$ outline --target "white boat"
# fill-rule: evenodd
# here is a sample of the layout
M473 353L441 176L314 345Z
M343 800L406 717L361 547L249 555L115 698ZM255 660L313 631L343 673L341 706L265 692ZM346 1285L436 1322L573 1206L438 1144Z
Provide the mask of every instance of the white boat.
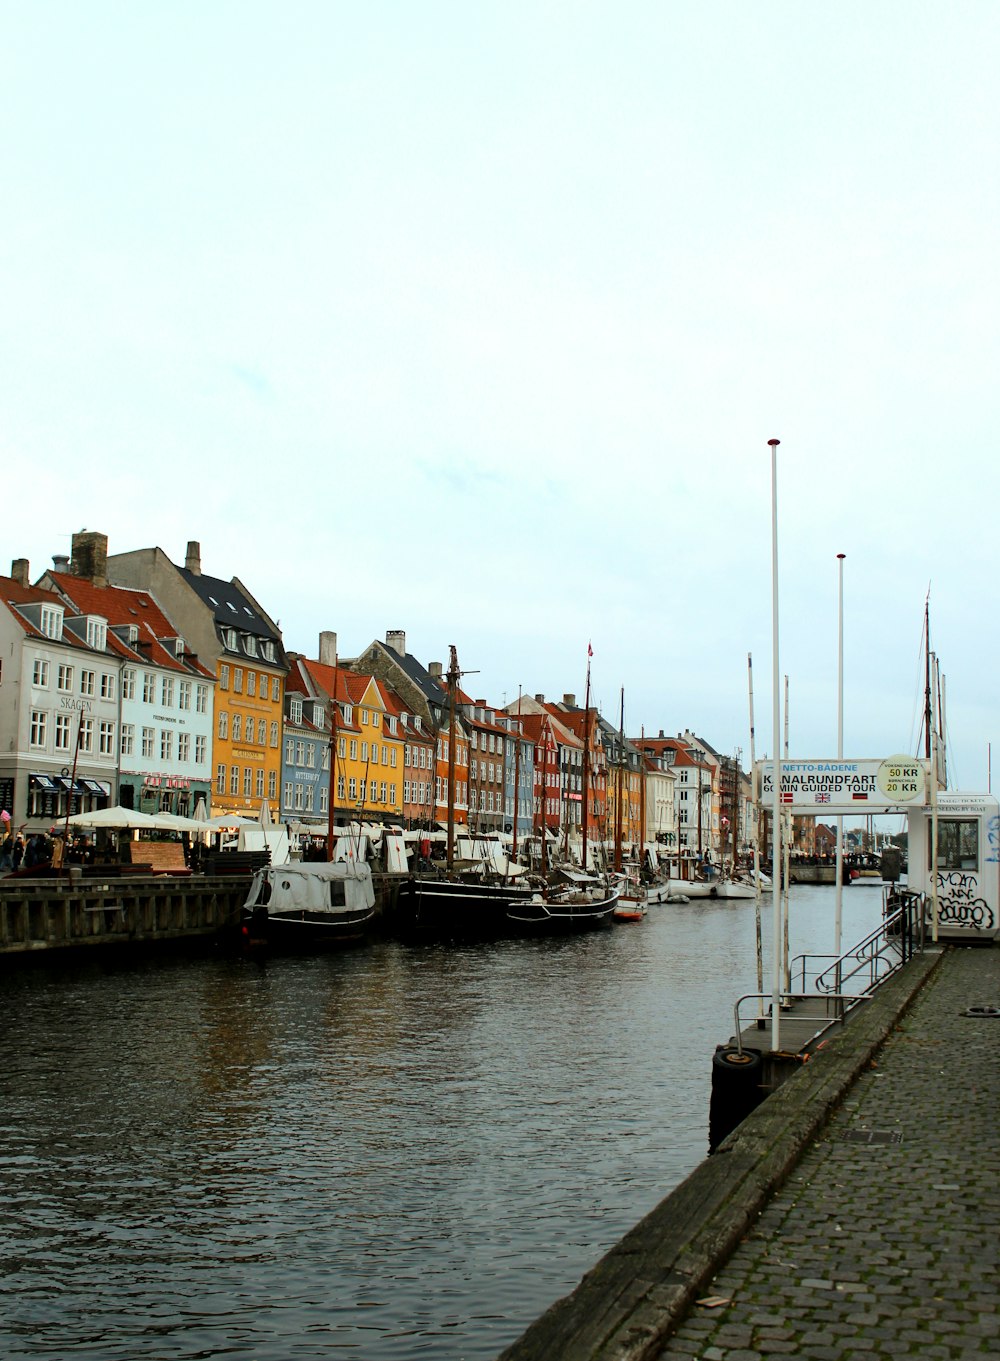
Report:
M375 917L375 896L370 865L363 861L352 860L343 862L305 862L263 867L255 873L242 912L241 938L247 948L287 947L311 948L352 943L365 937Z

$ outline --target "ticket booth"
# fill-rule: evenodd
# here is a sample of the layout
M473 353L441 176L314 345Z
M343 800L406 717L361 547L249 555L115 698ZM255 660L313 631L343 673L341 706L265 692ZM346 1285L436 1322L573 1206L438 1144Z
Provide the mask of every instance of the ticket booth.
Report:
M969 943L994 941L1000 932L1000 803L991 795L941 791L936 799L937 845L936 866L933 854L934 809L928 805L908 812L908 888L926 895L932 904L936 887L938 939Z

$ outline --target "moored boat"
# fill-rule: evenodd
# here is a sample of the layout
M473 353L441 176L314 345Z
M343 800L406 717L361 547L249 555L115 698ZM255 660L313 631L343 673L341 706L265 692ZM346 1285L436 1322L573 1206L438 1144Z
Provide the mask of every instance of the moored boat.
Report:
M613 924L619 896L618 889L607 885L590 875L561 870L562 885L531 893L527 898L511 905L507 912L508 923L517 933L530 935L572 933L602 928Z
M255 873L242 911L241 936L246 949L312 949L357 943L366 937L375 919L375 896L370 865L361 861L345 862L305 862L263 867Z

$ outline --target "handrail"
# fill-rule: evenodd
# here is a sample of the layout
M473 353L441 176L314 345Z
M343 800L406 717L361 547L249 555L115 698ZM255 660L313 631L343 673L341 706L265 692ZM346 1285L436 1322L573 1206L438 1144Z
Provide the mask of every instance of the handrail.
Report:
M839 956L824 954L803 954L795 957L789 968L789 990L794 977L800 984L800 990L792 995L800 1002L838 1003L837 1013L832 1019L828 1010L817 1018L844 1021L846 1013L845 1003L849 1005L868 998L873 990L923 948L926 913L926 896L906 889L897 888L884 893L883 921L862 940ZM738 999L734 1007L736 1048L742 1054L740 1015L740 1004L750 999L763 1003L771 999L770 994L750 993ZM843 992L844 984L867 973L867 989L860 993ZM826 965L813 976L812 991L807 991L808 966L811 961L815 967L821 960ZM758 1026L762 1024L763 1011L757 1017ZM804 1017L799 1019L816 1019L808 1014ZM899 905L890 912L893 903Z
M740 1018L740 1005L746 1001L770 1001L773 994L749 993L739 997L734 1005L734 1033L736 1037L735 1046L739 1054L743 1052ZM855 1003L871 999L871 992L854 994L843 993L815 995L813 1000L826 1004L833 1001L840 1003ZM844 1020L846 1015L846 1009L841 1007L832 1016L828 1009L814 1016L799 1014L796 1019L831 1021ZM807 1000L805 997L797 1000Z

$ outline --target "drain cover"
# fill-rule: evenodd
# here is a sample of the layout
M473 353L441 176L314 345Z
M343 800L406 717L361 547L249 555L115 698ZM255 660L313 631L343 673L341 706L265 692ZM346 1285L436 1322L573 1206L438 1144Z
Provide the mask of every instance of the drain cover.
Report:
M979 1018L1000 1018L1000 1007L992 1006L969 1006L961 1015L966 1017Z
M846 1130L841 1137L843 1142L858 1143L870 1145L881 1144L899 1144L902 1140L902 1133L896 1130L858 1129Z

